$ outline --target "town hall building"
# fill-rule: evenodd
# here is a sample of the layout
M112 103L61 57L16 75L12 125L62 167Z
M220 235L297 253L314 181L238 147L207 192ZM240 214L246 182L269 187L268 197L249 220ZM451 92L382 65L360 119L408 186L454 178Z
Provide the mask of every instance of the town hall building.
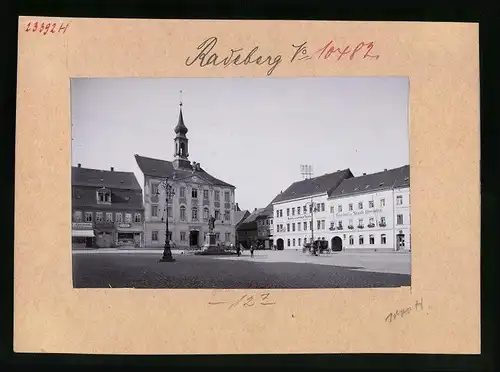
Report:
M169 238L173 247L181 248L194 248L203 246L206 235L209 231L208 221L212 215L215 219L215 232L217 244L226 245L235 244L235 213L237 209L235 201L235 186L225 182L207 173L199 163L189 161L189 142L187 136L188 128L185 126L181 101L178 122L174 130L175 136L174 141L175 151L173 161L152 158L135 154L137 164L144 176L144 196L145 218L144 234L146 247L161 247L165 244L166 233L165 218L169 218ZM167 205L165 188L161 185L166 181L172 186L174 193Z

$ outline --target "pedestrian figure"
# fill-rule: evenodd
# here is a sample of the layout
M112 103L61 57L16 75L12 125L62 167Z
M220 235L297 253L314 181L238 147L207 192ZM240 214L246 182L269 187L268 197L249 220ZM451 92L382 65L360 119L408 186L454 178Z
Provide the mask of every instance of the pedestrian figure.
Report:
M253 257L254 251L254 245L252 244L250 248L251 257Z
M237 256L239 257L241 254L241 248L239 244L238 244L236 249L237 251Z

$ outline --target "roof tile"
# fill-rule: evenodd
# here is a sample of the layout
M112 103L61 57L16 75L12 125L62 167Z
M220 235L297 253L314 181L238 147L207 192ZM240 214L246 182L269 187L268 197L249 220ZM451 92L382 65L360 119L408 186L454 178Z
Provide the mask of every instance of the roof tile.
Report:
M332 173L329 173L324 175L296 182L291 185L282 193L277 196L270 204L284 201L308 196L320 193L326 193L329 195L346 179L354 177L349 168Z
M76 167L72 167L72 185L77 186L106 187L113 189L121 189L142 190L133 172L122 172Z
M175 169L172 162L164 160L145 157L136 154L135 157L137 163L144 175L155 177L173 179L174 177L181 179L193 175L193 169L189 170L187 169ZM206 179L207 181L219 186L234 187L234 186L221 180L216 178L208 173L200 167L199 169L194 169L196 175Z
M379 190L390 189L394 187L400 187L409 186L409 165L404 166L375 173L344 179L336 189L329 196L336 197L358 193L370 192ZM407 177L408 181L404 181ZM403 186L396 186L400 184Z

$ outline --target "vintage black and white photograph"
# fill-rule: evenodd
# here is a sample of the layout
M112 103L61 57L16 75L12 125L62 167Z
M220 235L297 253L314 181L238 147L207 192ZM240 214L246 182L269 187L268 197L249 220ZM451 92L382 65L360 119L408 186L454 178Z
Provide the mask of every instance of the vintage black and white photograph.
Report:
M409 157L409 80L405 77L335 77L281 78L72 78L71 83L72 182L71 240L74 288L255 288L366 288L411 286L410 178Z

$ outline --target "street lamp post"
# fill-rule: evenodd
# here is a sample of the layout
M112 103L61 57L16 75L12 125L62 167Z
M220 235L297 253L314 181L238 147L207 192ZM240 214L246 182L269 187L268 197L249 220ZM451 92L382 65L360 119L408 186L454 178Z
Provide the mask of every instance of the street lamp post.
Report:
M175 191L172 185L168 183L168 178L159 184L165 191L165 195L166 211L167 211L165 220L166 234L164 248L163 255L159 262L173 262L177 261L172 257L170 246L169 231L169 220L168 207L169 203L172 199L175 194ZM156 195L160 195L159 189Z
M314 254L317 255L316 250L314 247L314 212L317 212L318 210L318 204L314 202L312 197L311 196L311 201L308 203L311 215L310 227L311 233L311 246L313 249Z

